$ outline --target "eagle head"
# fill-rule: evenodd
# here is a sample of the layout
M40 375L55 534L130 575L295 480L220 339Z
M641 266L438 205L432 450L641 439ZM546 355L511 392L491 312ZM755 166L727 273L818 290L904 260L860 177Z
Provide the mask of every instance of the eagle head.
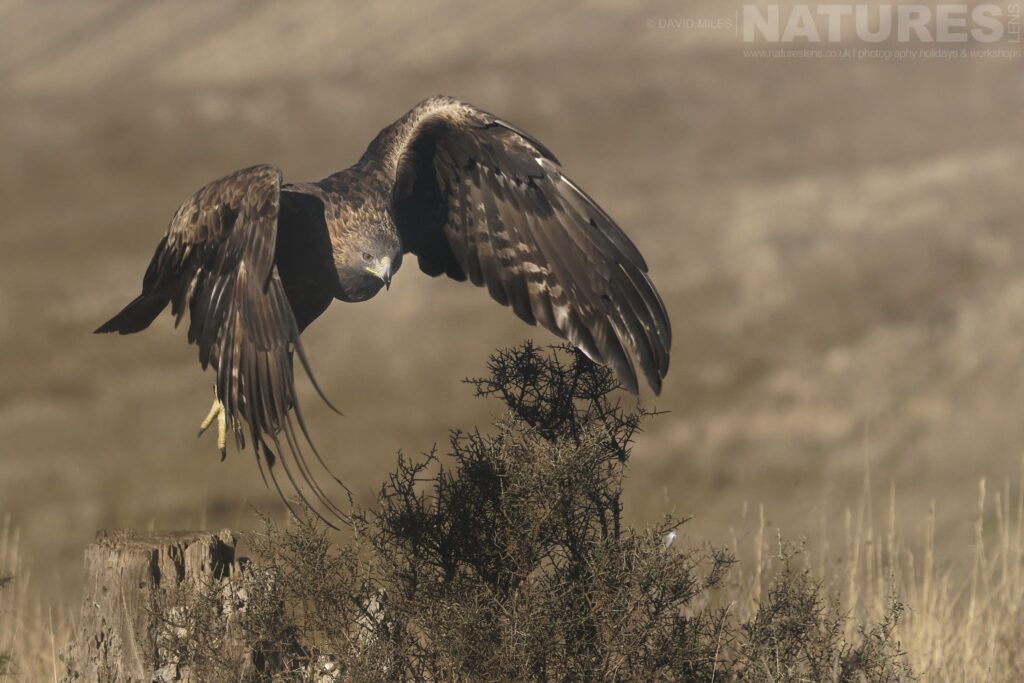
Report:
M389 288L393 277L402 265L402 251L400 239L394 226L385 223L364 225L349 231L340 245L336 244L335 255L335 264L338 275L339 288L336 298L349 302L365 301L377 294L382 287Z

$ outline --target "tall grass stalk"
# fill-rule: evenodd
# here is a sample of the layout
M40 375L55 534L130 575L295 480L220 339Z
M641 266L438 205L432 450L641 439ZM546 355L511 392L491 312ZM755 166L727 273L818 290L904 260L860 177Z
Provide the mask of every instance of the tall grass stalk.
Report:
M32 682L56 679L60 668L58 654L60 645L67 639L69 631L67 613L61 600L55 601L32 583L30 570L20 561L21 540L19 530L13 526L11 518L7 514L0 527L0 580L0 624L0 682Z
M842 555L829 554L828 520L822 520L820 533L806 541L806 561L816 558L812 573L841 596L843 607L852 618L845 624L846 636L852 638L858 624L876 623L887 611L896 596L907 608L894 632L916 675L927 681L1024 681L1024 613L1024 462L1019 482L1006 481L992 496L985 478L978 482L975 501L962 515L973 518L973 542L964 548L965 563L936 561L936 519L938 506L934 499L922 513L925 519L923 535L909 539L900 529L913 526L897 516L897 490L890 484L885 514L884 539L877 533L867 488L856 511L848 508L843 513L845 535ZM722 598L731 605L756 606L764 582L770 583L778 568L779 552L766 538L763 515L747 535L750 545L744 551L742 538L733 538L733 547L739 549L740 562L732 569L733 575Z

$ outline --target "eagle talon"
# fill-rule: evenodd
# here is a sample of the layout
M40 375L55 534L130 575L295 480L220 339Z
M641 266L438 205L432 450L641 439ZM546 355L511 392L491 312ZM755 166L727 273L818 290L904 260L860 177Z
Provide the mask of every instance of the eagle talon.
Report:
M201 423L196 438L201 437L223 411L223 405L219 400L215 400L210 410L207 415Z
M221 455L221 461L225 460L227 456L227 419L223 404L219 400L215 400L206 418L202 422L199 429L197 437L201 437L212 424L216 420L218 429L217 445Z

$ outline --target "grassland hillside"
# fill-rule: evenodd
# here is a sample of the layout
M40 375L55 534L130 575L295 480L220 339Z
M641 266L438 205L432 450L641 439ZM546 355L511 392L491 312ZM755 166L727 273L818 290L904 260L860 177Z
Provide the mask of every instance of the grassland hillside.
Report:
M976 482L1015 482L1023 445L1024 233L1020 232L1024 85L1019 59L779 59L747 57L733 32L657 23L659 18L733 18L740 3L442 3L426 5L315 3L42 2L0 1L0 321L0 510L20 532L19 558L32 572L32 590L76 603L81 548L100 527L244 527L254 522L248 504L280 514L246 453L220 464L212 441L192 438L210 400L210 381L168 319L133 338L93 337L90 330L133 296L154 245L178 203L207 180L251 163L274 161L290 179L314 179L352 163L375 133L424 96L445 92L499 113L548 143L574 178L604 205L646 254L676 329L672 367L662 396L646 403L670 412L639 439L625 493L635 521L656 520L665 512L696 515L687 533L721 539L764 504L767 525L841 544L846 508L856 519L869 470L876 516L884 520L887 487L895 486L901 538L923 539L935 499L935 561L969 574L976 526ZM427 449L453 426L487 424L490 416L459 380L477 372L490 350L528 338L551 341L470 288L424 277L409 261L389 292L364 305L336 304L307 331L307 347L322 385L347 417L339 418L302 389L314 438L361 501L369 504L397 449Z

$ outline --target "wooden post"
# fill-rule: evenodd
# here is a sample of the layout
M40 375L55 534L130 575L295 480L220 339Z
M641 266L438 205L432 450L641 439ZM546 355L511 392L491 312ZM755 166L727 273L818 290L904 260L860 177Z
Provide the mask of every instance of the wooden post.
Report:
M170 591L212 580L219 580L228 576L235 558L235 536L229 529L215 534L208 532L155 532L119 531L112 534L101 532L85 552L85 585L81 616L76 635L65 651L63 656L67 669L64 679L66 683L144 683L178 680L156 671L158 626L153 612L158 600Z

